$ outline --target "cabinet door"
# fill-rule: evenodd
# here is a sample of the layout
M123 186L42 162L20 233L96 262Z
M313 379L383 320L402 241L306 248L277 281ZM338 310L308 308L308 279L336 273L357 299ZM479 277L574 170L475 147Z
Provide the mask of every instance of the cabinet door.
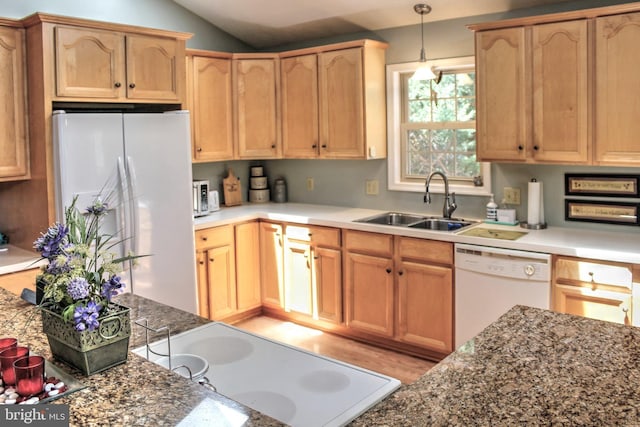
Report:
M24 31L20 29L0 27L0 68L2 76L0 80L0 91L2 95L0 121L0 181L29 178L28 143L26 125L27 112L25 70Z
M440 352L447 353L453 351L453 296L452 269L447 267L432 266L420 263L404 261L399 264L398 274L398 324L397 339L413 344Z
M184 43L174 39L137 35L126 35L127 99L145 99L181 102L182 89L179 85L184 85L185 62Z
M209 303L209 292L208 269L208 257L206 251L196 251L196 265L197 281L198 293L197 291L198 299L198 315L199 315L205 318L210 318Z
M362 60L362 48L352 48L335 51L319 53L319 87L321 139L320 156L328 158L365 158L364 123L363 67Z
M245 310L261 306L260 265L259 222L254 222L240 224L235 226L236 268L236 278L237 306L238 310Z
M343 298L342 291L342 258L340 249L317 247L312 250L313 266L313 276L316 299L316 310L318 318L338 323L342 323L342 302Z
M235 88L236 130L238 157L243 159L260 158L276 158L279 154L277 117L276 72L276 60L268 59L233 59Z
M209 285L209 306L210 318L214 320L220 319L235 313L237 306L234 247L229 245L214 248L207 251L207 277Z
M281 59L281 85L282 107L282 137L283 153L285 158L315 158L318 154L318 140L319 136L318 123L318 103L317 58L316 54Z
M628 325L632 323L632 294L615 292L600 290L595 290L585 287L554 284L554 309L559 312L571 314Z
M266 222L260 222L260 251L261 273L262 295L262 303L267 306L282 308L284 299L284 281L283 272L284 266L283 225Z
M191 114L193 122L193 161L204 161L225 160L233 158L233 141L231 59L199 57L193 57L192 76L193 85L192 90L193 103Z
M124 98L126 92L125 59L125 44L123 34L114 32L61 26L55 27L56 95L60 97L82 97L115 99Z
M588 84L587 39L587 20L580 20L532 26L533 48L533 134L532 155L534 160L570 163L588 163L588 135L587 88Z
M394 293L393 286L394 280L392 266L393 262L390 258L347 252L345 263L346 315L346 323L350 328L387 337L393 337L393 303Z
M595 55L595 162L602 165L621 165L636 166L640 165L640 145L637 138L640 133L640 121L638 117L640 90L638 83L638 71L640 67L640 51L637 46L640 39L640 12L596 18Z
M476 47L477 153L478 161L504 160L517 161L524 161L530 137L530 112L528 105L530 94L527 83L531 77L527 71L525 32L525 28L510 28L477 32L475 36Z
M312 263L311 258L311 248L308 243L295 241L286 238L285 249L285 276L284 285L285 293L284 306L285 310L305 314L310 316L314 314L314 300L315 290L313 287L311 272Z

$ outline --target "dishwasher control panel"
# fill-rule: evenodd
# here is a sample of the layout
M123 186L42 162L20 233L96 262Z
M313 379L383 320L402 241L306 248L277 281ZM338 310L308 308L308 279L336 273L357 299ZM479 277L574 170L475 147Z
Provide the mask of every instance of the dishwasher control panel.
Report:
M455 257L455 268L490 275L536 281L549 282L551 277L551 255L547 254L523 251L463 244L456 244Z

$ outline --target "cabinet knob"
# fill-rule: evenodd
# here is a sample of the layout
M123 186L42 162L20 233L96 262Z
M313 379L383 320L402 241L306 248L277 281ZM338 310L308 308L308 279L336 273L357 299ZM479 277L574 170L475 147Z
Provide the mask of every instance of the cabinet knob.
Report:
M538 145L534 145L533 147L534 151L538 151L539 150L539 146Z
M313 258L315 260L317 260L319 258L316 254Z
M204 261L200 260L202 261L199 261L199 264L202 265L204 264Z
M386 271L389 275L392 271L392 269L391 268L387 268Z
M314 150L317 146L317 144L313 144L312 147Z
M524 147L522 145L518 145L518 150L521 151L522 151Z
M273 149L277 148L276 147L276 144L272 144L271 147Z
M203 236L200 238L204 241L207 241L209 239L205 236Z
M214 262L216 260L214 258L210 258L209 260L210 262Z
M399 276L402 276L404 272L401 270L398 272Z
M327 148L327 144L322 144L321 147L323 148Z
M130 83L129 86L129 88L134 89L136 85L134 84L136 83Z
M120 88L121 87L121 83L119 82L115 82L114 86L117 88Z
M200 147L198 147L197 150L197 152L202 152L202 148Z

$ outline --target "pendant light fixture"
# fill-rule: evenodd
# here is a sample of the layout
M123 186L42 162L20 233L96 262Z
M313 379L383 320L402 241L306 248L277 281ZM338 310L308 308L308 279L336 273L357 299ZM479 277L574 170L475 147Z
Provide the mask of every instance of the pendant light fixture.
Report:
M426 60L426 56L424 46L424 28L423 19L425 14L429 14L432 9L429 5L425 4L414 4L414 11L420 15L421 19L421 46L420 57L419 62L421 63L411 78L418 80L428 80L436 78L436 77L431 68L427 66Z

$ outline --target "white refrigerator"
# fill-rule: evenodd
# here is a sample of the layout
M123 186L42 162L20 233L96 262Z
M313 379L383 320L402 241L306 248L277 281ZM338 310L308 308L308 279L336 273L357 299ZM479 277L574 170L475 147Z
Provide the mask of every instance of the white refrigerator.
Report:
M192 179L190 145L189 111L158 113L76 113L56 111L53 116L53 139L56 176L56 208L58 221L64 220L64 209L77 196L77 207L82 211L92 203L96 196L110 194L109 211L104 220L101 232L117 235L124 242L115 250L121 254L132 253L149 256L136 259L133 266L126 265L123 279L129 292L193 313L197 313L197 292L191 185Z

